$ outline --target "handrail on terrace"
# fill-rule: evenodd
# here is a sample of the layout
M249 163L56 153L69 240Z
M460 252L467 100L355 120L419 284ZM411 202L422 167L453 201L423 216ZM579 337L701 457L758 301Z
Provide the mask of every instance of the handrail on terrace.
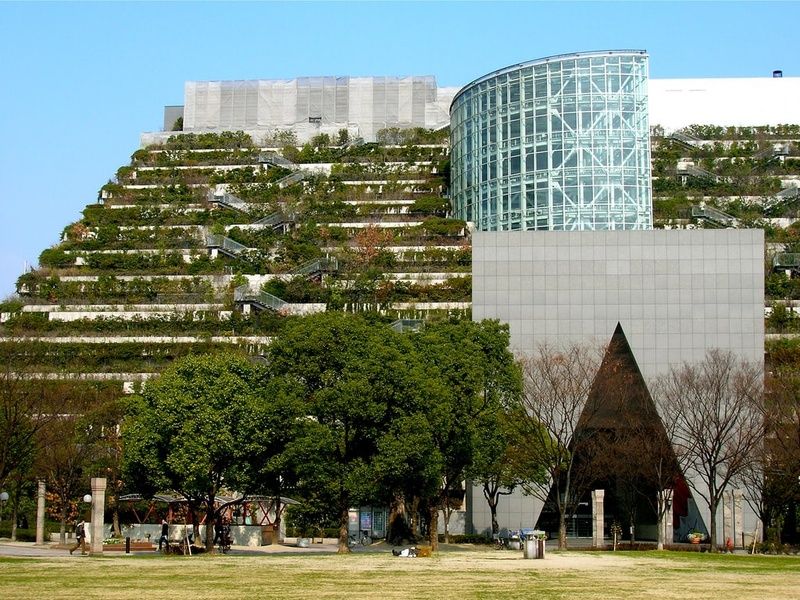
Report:
M692 217L699 217L708 219L722 224L729 227L736 227L738 224L738 220L734 217L715 208L706 206L692 206L691 211Z
M669 137L686 145L693 146L698 143L703 141L696 137L686 133L679 131L673 131Z
M776 197L783 199L788 199L795 198L800 196L800 187L791 186L775 194Z
M773 258L772 264L773 268L782 267L796 267L800 266L800 253L778 253Z
M238 254L248 249L248 247L233 240L223 235L209 233L206 236L206 247L216 247L233 254Z
M292 168L297 166L294 163L277 153L273 152L263 152L259 154L258 159L260 163L270 164L287 168Z
M284 187L296 183L305 179L308 174L306 170L300 170L293 172L278 180L274 183L279 187Z
M263 291L252 291L247 283L234 289L234 301L237 303L250 303L258 305L271 310L278 311L288 304L288 303L278 297Z
M318 272L326 272L338 270L338 262L335 257L313 259L304 263L293 272L294 275L307 275Z
M715 180L716 181L718 180L718 176L712 172L702 168L695 165L689 164L684 167L683 169L679 169L679 173L680 172L686 173L695 177L703 177Z
M249 204L236 196L226 192L221 195L216 195L213 190L208 190L207 199L209 203L215 203L233 208L242 212L248 212L251 208Z
M288 215L279 210L253 222L254 225L264 225L273 227L287 223L295 222L294 215Z
M395 331L399 333L410 332L419 332L424 326L424 320L418 319L399 319L391 323L390 327Z

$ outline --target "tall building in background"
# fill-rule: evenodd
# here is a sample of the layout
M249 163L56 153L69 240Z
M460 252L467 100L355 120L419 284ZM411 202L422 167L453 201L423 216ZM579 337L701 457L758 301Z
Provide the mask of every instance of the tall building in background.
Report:
M618 372L609 382L617 395L612 406L602 406L604 430L620 432L633 417L627 412L638 397L649 397L655 382L685 361L698 363L716 348L757 365L764 364L764 235L762 230L652 230L652 208L646 53L639 51L604 51L555 56L508 67L479 78L457 93L451 107L451 203L456 216L473 223L472 310L473 319L497 319L510 326L512 349L518 357L535 356L540 347L563 349L573 344L604 348L613 356L612 339L624 340L624 360L639 386L626 386ZM499 523L510 528L535 525L551 531L557 521L550 502L516 493L504 497L497 509ZM667 541L684 541L690 528L709 528L710 508L701 496L692 496L682 479L677 481ZM478 487L467 489L466 531L484 532L491 524L491 516ZM616 473L604 473L594 484L605 487L605 523L621 519L624 500ZM658 515L645 500L637 510L635 527L639 538L656 539ZM571 517L570 535L583 536L591 532L590 489ZM749 532L757 527L757 515L746 509L739 515ZM692 483L700 474L686 471L685 478ZM719 531L725 531L719 512Z
M457 93L451 107L451 195L455 216L474 223L477 230L611 230L652 229L647 79L649 58L644 51L608 51L569 54L539 59L501 69L477 79Z
M206 132L244 130L257 138L273 132L291 130L303 141L318 133L335 133L344 128L367 141L375 141L375 135L380 129L417 127L436 129L449 125L448 107L457 88L438 88L434 76L384 77L302 77L284 80L192 81L185 82L184 106L165 109L165 130L172 129L177 116L183 118L183 132Z

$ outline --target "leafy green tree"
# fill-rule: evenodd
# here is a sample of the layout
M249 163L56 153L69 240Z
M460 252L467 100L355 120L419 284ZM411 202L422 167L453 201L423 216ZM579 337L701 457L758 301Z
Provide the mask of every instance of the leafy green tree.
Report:
M438 512L446 507L453 496L459 493L463 479L474 460L481 418L505 406L510 406L519 401L522 385L520 371L508 347L509 337L508 327L495 321L486 320L479 323L468 321L434 324L411 338L419 353L438 373L436 385L430 385L426 415L435 449L434 455L440 457L440 469L436 489L424 499L429 511L429 538L433 550L438 549Z
M206 549L211 550L213 546L213 526L217 517L215 498L225 485L243 482L250 471L246 465L253 457L248 453L253 447L243 441L251 434L253 422L263 422L260 417L264 402L259 393L265 377L264 369L253 364L243 355L220 355L188 356L176 362L157 379L146 386L141 396L131 397L128 414L123 424L124 468L129 484L144 494L173 490L184 497L193 511L203 507L206 515ZM263 438L259 440L261 447L270 447Z
M515 411L501 408L493 411L488 411L479 418L475 439L475 446L472 465L469 471L470 479L482 487L483 494L490 509L493 536L498 534L497 507L501 496L510 494L522 483L544 483L546 476L545 467L534 461L518 461L518 456L525 451L525 446L536 442L523 435L516 425L518 417Z
M339 531L339 552L348 552L348 519L350 506L370 500L376 495L374 476L378 444L387 426L390 407L408 392L409 386L406 377L408 356L405 350L404 338L387 327L372 326L361 316L337 313L325 313L289 322L269 348L270 368L274 376L300 388L306 417L297 437L287 445L286 458L295 466L299 488L330 497L338 515Z

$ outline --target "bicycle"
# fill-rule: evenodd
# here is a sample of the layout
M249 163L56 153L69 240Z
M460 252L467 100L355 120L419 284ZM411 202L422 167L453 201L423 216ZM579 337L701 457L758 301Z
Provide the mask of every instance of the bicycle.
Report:
M349 534L349 546L352 547L357 545L368 546L372 544L372 539L366 530L362 530L358 535L354 534Z
M493 546L495 550L505 550L509 548L509 539L501 537L498 535L494 535L493 538L494 544Z
M226 554L231 550L232 540L230 526L224 525L222 529L221 533L219 537L219 549L221 553Z

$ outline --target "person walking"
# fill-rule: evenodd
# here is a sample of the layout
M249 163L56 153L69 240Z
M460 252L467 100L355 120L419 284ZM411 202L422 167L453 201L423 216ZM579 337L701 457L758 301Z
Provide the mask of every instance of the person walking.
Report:
M162 519L161 526L161 535L159 541L158 551L162 551L162 544L166 544L169 548L169 542L168 538L169 530L169 525L166 519Z
M81 549L81 555L87 555L85 539L86 532L85 531L85 522L82 518L76 525L76 543L69 551L71 556L74 551L80 547Z

